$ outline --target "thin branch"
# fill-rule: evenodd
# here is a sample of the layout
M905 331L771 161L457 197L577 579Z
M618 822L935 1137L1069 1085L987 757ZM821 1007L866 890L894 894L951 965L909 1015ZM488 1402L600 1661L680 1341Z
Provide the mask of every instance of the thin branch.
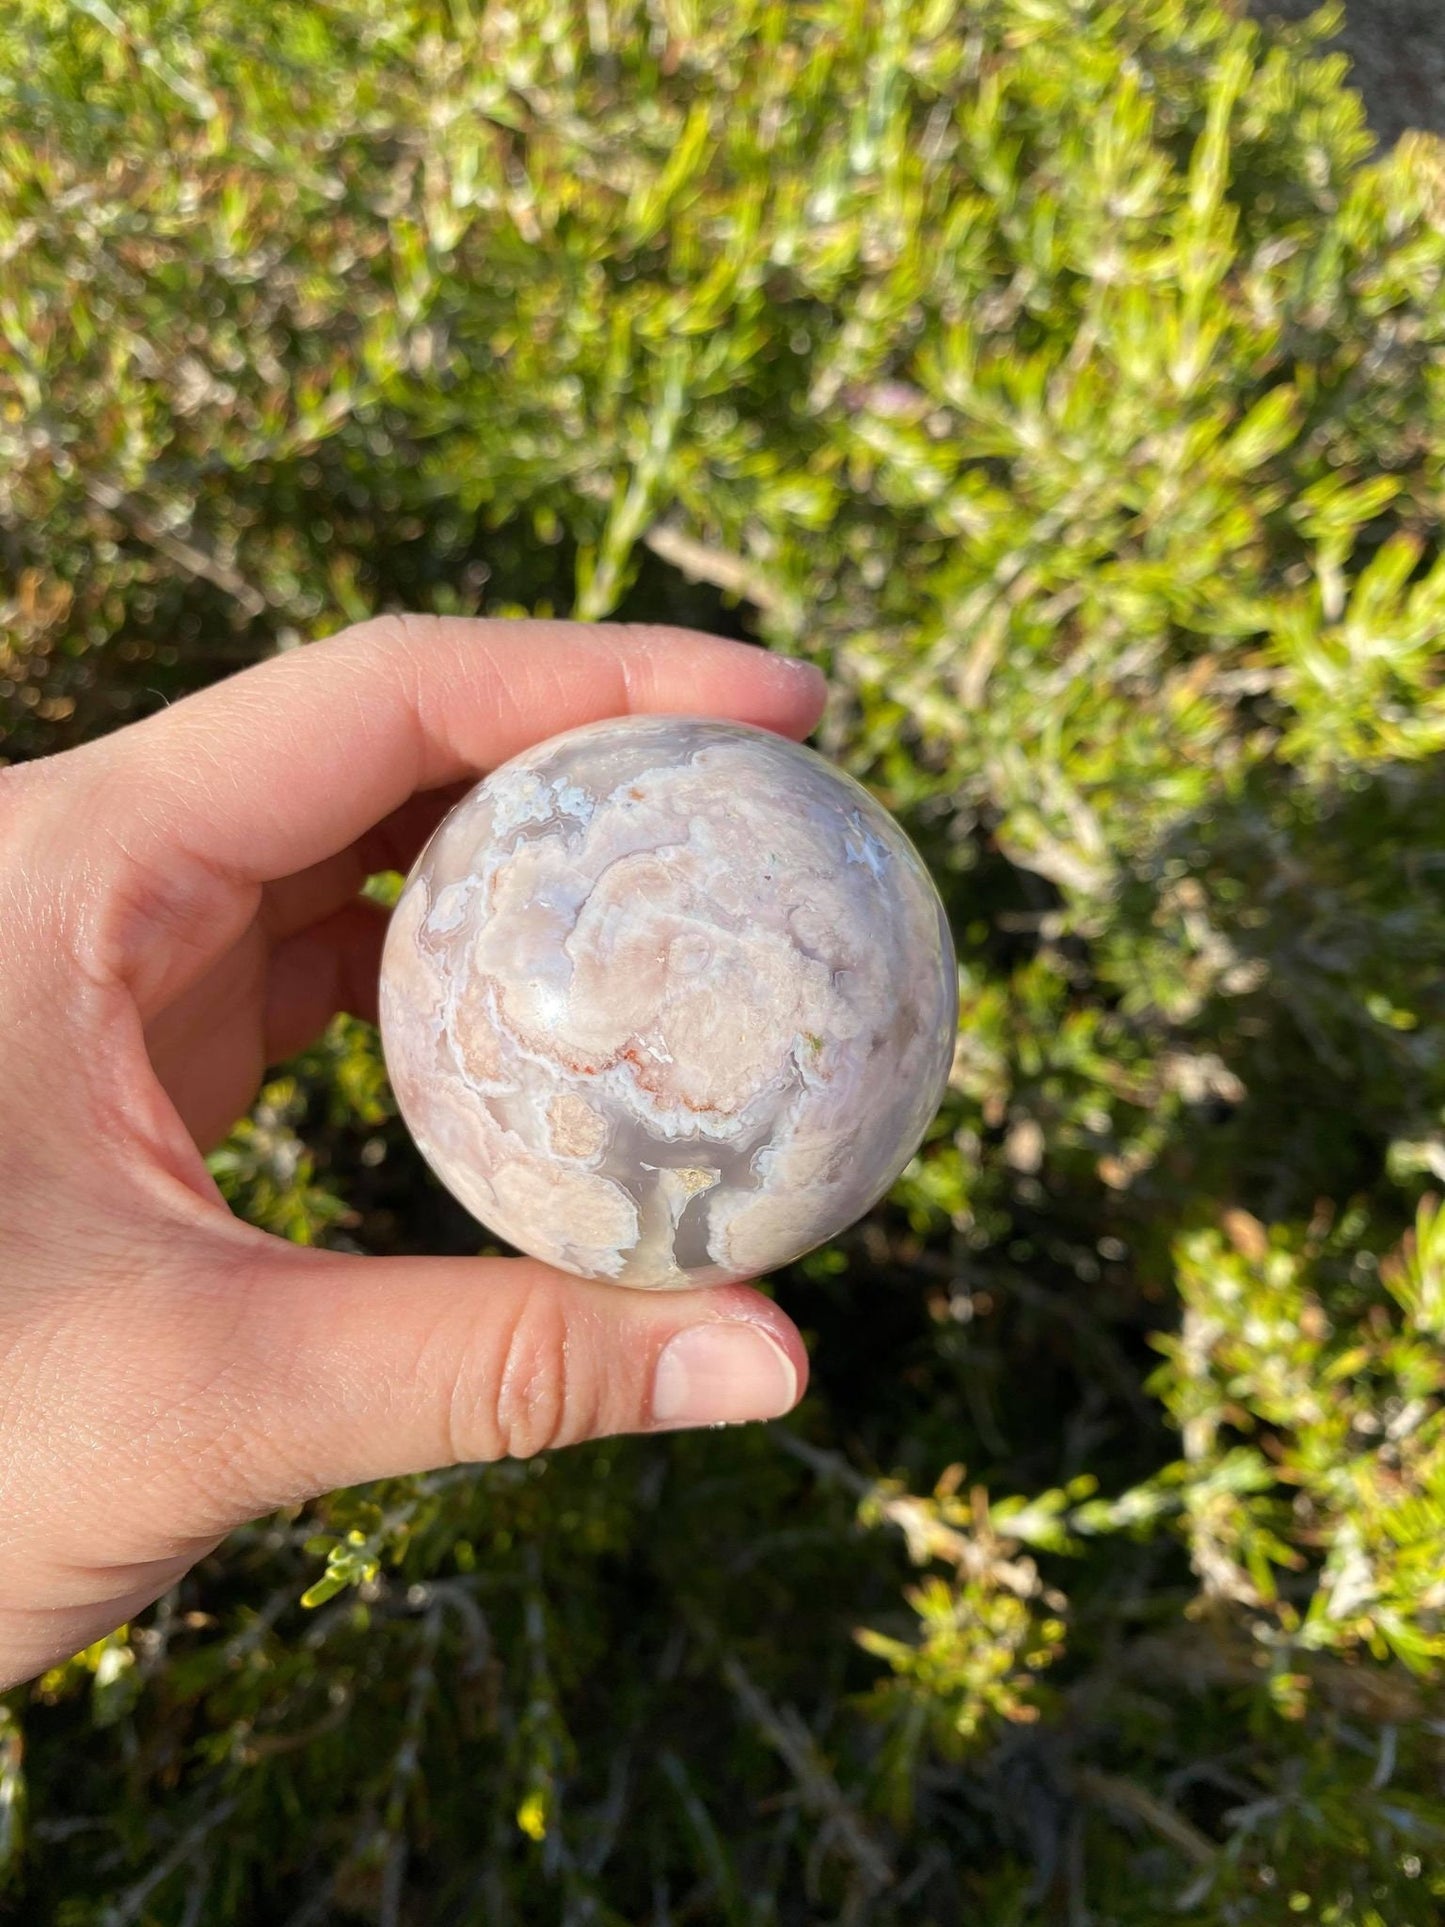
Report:
M232 598L248 618L257 619L268 608L266 598L227 563L211 553L161 527L139 501L104 480L90 479L85 484L87 496L100 508L118 518L138 538L194 577L208 582Z
M775 1443L813 1469L822 1479L839 1486L875 1506L883 1519L904 1535L913 1562L922 1566L934 1558L953 1565L971 1578L988 1579L1011 1590L1020 1598L1048 1597L1033 1560L1003 1558L993 1546L940 1520L925 1501L859 1475L840 1455L813 1446L786 1429L769 1428Z
M659 523L644 532L641 539L655 555L693 581L704 582L748 601L760 609L795 627L800 613L797 598L777 584L749 560L712 547L673 526Z
M384 1867L378 1917L381 1927L400 1927L410 1841L405 1827L407 1802L418 1774L427 1717L437 1688L436 1660L442 1625L442 1608L437 1604L426 1614L411 1675L401 1743L394 1760L383 1822L384 1831L393 1841Z
M1075 1783L1081 1793L1119 1813L1130 1815L1141 1820L1199 1867L1212 1866L1218 1849L1211 1841L1173 1808L1133 1780L1082 1767L1075 1775Z
M227 1797L203 1813L143 1879L130 1889L119 1902L102 1916L102 1927L129 1927L141 1918L151 1895L173 1873L194 1857L205 1839L232 1815L238 1803L235 1797Z
M827 1824L856 1870L874 1892L893 1884L893 1867L824 1762L811 1732L794 1710L775 1708L733 1655L727 1653L721 1660L723 1676L755 1729L779 1755L795 1779L803 1804Z

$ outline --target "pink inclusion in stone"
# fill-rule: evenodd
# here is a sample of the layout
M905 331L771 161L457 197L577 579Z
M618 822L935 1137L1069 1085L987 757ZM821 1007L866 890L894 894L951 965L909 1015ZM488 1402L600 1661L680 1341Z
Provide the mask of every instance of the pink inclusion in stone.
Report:
M393 913L380 978L385 1057L405 1122L432 1169L468 1210L521 1251L583 1276L652 1289L730 1282L780 1266L835 1234L883 1195L916 1150L946 1088L957 1023L957 971L943 908L929 874L905 834L868 792L812 751L755 728L703 719L633 716L576 729L528 750L484 779L450 812L417 861Z

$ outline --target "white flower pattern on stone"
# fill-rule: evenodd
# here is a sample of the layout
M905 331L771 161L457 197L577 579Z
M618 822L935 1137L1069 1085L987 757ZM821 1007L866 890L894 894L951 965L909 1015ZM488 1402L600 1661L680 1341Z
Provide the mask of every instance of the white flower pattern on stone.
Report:
M526 752L477 785L447 817L413 868L392 918L381 971L381 1021L387 1063L406 1124L436 1174L475 1215L519 1249L576 1273L649 1289L716 1283L754 1275L796 1257L858 1217L887 1189L917 1148L945 1089L956 1033L957 973L943 909L928 872L899 827L867 792L812 751L757 729L703 719L631 717L576 729Z

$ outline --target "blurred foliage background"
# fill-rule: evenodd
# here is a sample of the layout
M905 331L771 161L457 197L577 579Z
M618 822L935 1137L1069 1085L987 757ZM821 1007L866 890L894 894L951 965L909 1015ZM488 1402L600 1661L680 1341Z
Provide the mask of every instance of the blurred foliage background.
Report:
M254 659L383 608L675 619L814 657L835 683L821 743L896 809L928 855L952 910L961 963L961 1043L945 1112L885 1209L772 1283L811 1337L814 1389L786 1425L622 1443L348 1492L244 1530L153 1611L0 1707L0 1859L11 1918L76 1927L196 1927L207 1922L782 1927L837 1923L1429 1927L1445 1911L1445 1223L1430 1188L1445 1182L1445 556L1445 145L1420 134L1379 155L1326 37L1337 21L1263 29L1206 0L137 0L15 0L0 23L0 754L23 759L83 739ZM235 1208L286 1236L369 1250L478 1251L485 1235L432 1184L394 1119L372 1032L348 1020L270 1082L213 1165Z

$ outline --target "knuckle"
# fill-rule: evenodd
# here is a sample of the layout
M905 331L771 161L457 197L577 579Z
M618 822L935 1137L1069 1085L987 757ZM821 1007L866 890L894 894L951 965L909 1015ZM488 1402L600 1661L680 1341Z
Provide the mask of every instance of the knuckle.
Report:
M74 922L73 946L76 965L92 983L125 985L145 1012L165 997L176 983L190 981L216 953L237 939L254 917L261 896L258 888L240 888L205 863L174 849L165 863L137 860L116 844L104 889L94 892Z
M64 987L66 936L91 889L84 826L91 820L77 750L0 771L0 923L6 932L0 989L34 1007L43 984L58 995ZM49 997L38 998L50 1012Z
M245 931L261 898L259 886L244 884L186 847L185 828L168 815L163 794L147 784L137 742L75 770L75 781L64 794L71 867L76 871L76 887L66 895L67 960L89 981L102 985L124 984L145 1007L176 977L184 978Z
M7 818L20 806L21 799L32 792L36 781L35 772L42 765L28 762L20 764L10 764L0 767L0 819Z
M328 647L370 657L376 654L393 654L414 655L426 648L440 625L440 619L434 616L393 611L380 613L355 624L332 639Z
M45 800L52 796L67 774L76 767L78 752L72 751L64 754L42 757L0 768L0 826L4 832L7 845L15 832L35 822L42 812Z
M587 1435L590 1415L564 1309L553 1291L544 1289L527 1293L477 1357L456 1378L449 1417L449 1438L454 1462L481 1459L525 1459Z
M683 625L658 622L628 621L615 625L631 658L643 664L651 664L666 658L680 649L714 649L719 646L720 638ZM724 641L720 645L725 649L731 646Z

